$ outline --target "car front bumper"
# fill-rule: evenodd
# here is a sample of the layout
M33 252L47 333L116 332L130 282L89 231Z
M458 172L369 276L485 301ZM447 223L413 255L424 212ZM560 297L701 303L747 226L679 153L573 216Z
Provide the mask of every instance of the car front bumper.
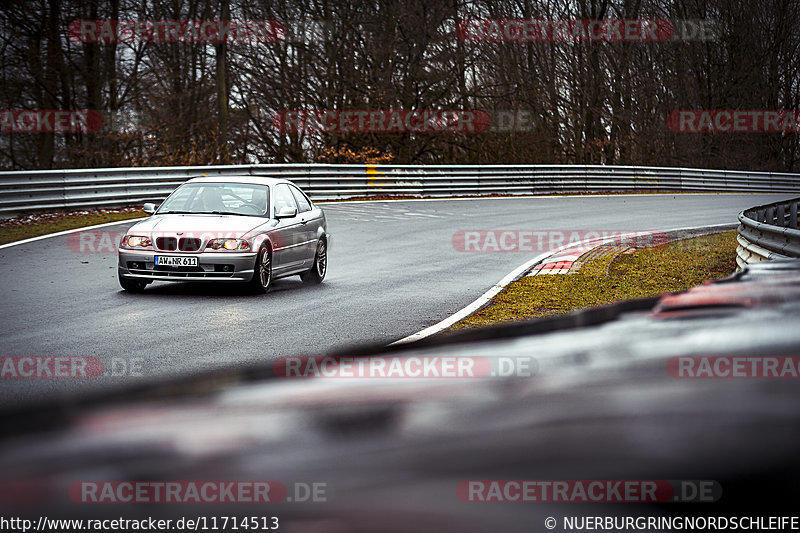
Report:
M256 253L227 253L223 252L209 253L190 253L161 252L138 250L127 250L119 249L118 254L118 271L120 278L155 281L250 281L253 277ZM195 268L191 267L155 267L154 260L155 255L166 256L197 257L199 266Z

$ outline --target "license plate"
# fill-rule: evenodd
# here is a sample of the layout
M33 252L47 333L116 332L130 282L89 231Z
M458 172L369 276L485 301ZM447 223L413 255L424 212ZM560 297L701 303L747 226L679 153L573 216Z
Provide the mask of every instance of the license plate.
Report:
M160 266L173 266L196 267L198 266L198 257L165 256L155 256L154 260L154 264Z

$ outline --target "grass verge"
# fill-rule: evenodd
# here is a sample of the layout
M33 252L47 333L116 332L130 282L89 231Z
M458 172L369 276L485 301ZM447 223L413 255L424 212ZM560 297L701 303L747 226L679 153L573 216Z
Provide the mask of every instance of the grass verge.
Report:
M0 221L0 245L20 240L56 232L115 221L137 218L144 216L140 208L130 209L88 211L67 213L53 213L30 215Z
M735 271L736 230L678 241L668 245L614 256L599 257L584 264L576 273L570 274L527 276L511 284L498 294L487 306L456 324L451 329L475 328L500 323L569 313L575 310L624 300L651 296L688 289L707 280L722 278Z

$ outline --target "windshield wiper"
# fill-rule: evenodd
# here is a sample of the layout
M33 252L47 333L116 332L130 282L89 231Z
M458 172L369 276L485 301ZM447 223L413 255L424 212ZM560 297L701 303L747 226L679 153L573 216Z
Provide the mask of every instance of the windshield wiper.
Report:
M220 211L212 211L207 213L208 214L226 215L247 216L261 216L259 215L251 214L234 212Z
M261 215L242 213L223 211L184 211L178 210L174 211L170 210L171 211L159 211L158 214L204 214L225 215L248 216L265 216Z

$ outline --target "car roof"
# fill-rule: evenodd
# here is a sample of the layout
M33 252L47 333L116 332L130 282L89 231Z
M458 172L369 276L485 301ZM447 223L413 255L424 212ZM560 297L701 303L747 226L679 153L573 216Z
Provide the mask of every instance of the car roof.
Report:
M274 177L264 176L242 175L236 175L232 176L200 176L191 178L184 183L206 183L210 182L215 183L234 183L251 184L268 185L273 186L280 183L285 183L292 184L289 180Z

